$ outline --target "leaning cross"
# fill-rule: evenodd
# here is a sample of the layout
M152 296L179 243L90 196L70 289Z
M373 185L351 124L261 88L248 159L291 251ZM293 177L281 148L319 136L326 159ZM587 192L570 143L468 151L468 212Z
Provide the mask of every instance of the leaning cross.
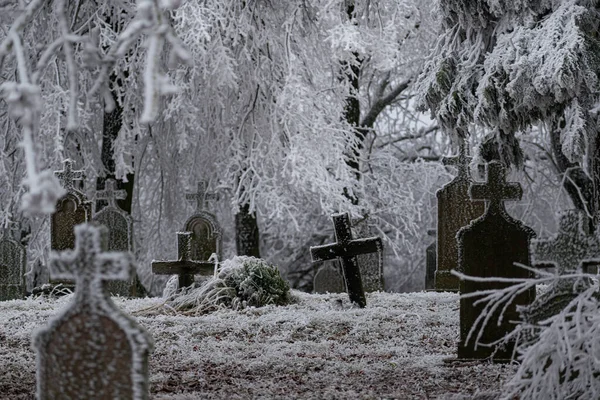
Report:
M366 305L366 300L364 292L359 268L356 257L358 255L381 251L382 247L382 242L380 238L376 237L356 239L352 239L350 220L347 213L332 215L336 239L336 243L318 246L314 246L310 248L312 260L314 262L330 260L336 258L340 258L342 264L344 276L349 297L351 301L357 304L363 309Z
M504 167L499 161L493 161L487 164L487 183L474 183L470 185L469 193L472 200L486 200L488 213L493 212L504 211L504 201L513 200L520 200L523 192L519 183L508 183L506 180L506 172Z
M567 210L560 213L559 222L559 228L557 233L552 239L540 240L534 240L531 247L533 255L533 264L540 264L544 265L551 264L556 267L559 274L563 274L567 271L575 271L581 269L584 264L600 264L600 240L594 235L586 235L583 230L582 226L583 222L581 213L576 210Z
M186 193L185 197L191 205L192 204L196 203L196 212L202 211L205 205L208 200L216 200L217 196L213 193L207 192L207 181L201 181L197 183L197 191L194 193Z
M210 261L199 261L191 260L191 232L177 232L178 250L178 260L174 261L152 261L152 273L162 275L179 275L179 288L191 286L194 282L194 275L213 275L217 263Z
M122 200L126 199L127 195L126 191L121 189L117 190L115 180L111 179L107 179L105 183L104 190L97 191L96 196L96 200L104 200L108 202L108 207L118 208L115 200Z
M55 176L59 179L62 186L68 191L74 190L74 181L84 179L84 170L78 170L76 171L72 169L73 161L69 159L65 159L63 162L63 170L59 171L54 171Z
M457 178L469 179L469 164L473 158L467 155L467 150L465 140L461 140L459 150L458 156L444 157L442 159L443 164L447 166L452 166L458 169L458 173Z

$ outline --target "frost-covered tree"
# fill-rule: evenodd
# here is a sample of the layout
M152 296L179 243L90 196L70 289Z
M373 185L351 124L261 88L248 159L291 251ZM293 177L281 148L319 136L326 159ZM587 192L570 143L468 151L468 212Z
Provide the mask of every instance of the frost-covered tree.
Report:
M535 1L467 0L438 0L438 8L443 28L443 32L420 79L419 105L430 109L442 127L453 135L462 136L467 134L472 123L484 127L487 134L480 147L481 156L486 160L500 159L507 164L522 165L524 157L519 144L519 135L538 122L545 125L556 171L564 175L564 186L576 207L585 211L591 220L597 221L600 204L600 143L598 135L598 77L600 73L598 30L599 16L598 2L593 0Z

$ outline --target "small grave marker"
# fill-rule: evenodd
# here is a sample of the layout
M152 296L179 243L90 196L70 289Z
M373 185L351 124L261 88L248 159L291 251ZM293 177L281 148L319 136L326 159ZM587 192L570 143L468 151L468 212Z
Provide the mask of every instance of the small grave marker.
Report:
M186 198L191 204L195 204L195 212L184 224L183 231L192 233L190 245L190 260L205 261L209 259L214 252L220 261L222 257L222 232L215 215L204 210L207 200L212 199L216 199L216 195L207 192L207 186L206 182L202 181L198 183L198 189L196 193L190 193L186 194Z
M12 238L10 232L10 228L4 229L4 234L0 241L0 301L15 299L20 299L24 297L26 293L26 283L25 279L26 267L26 249L23 245Z
M379 252L363 254L357 256L357 260L360 270L364 291L367 292L384 291L383 268L383 247ZM368 218L363 219L355 222L353 222L353 237L371 237L371 230L368 224Z
M456 291L459 286L458 278L449 272L458 267L458 247L456 235L461 228L483 214L486 206L480 202L473 202L469 196L469 187L473 181L469 171L469 163L471 159L467 154L466 143L462 140L458 156L442 158L443 164L457 167L458 172L455 178L436 192L436 196L438 200L437 227L437 269L435 275L435 290Z
M48 325L34 334L34 346L37 352L37 398L41 400L62 399L86 399L90 400L113 399L148 399L148 355L152 348L152 340L146 331L137 324L135 320L121 312L104 291L102 282L111 279L127 279L134 266L131 254L114 252L104 253L101 244L106 242L106 229L85 224L75 227L76 242L74 250L52 254L48 265L54 278L76 280L76 290L73 300L68 307L51 319Z
M506 200L519 200L522 195L522 187L517 183L507 183L504 168L499 162L493 161L487 165L487 182L473 184L469 192L473 200L485 200L487 204L485 214L458 232L459 253L459 269L466 275L478 277L523 278L531 277L529 271L515 266L514 262L530 266L529 242L535 235L533 230L507 214L504 205ZM467 335L483 308L483 304L475 305L476 298L460 298L460 341L457 355L461 359L484 359L493 356L495 360L510 359L515 343L509 343L502 350L491 347L475 346L472 342L466 343ZM515 306L529 304L535 299L535 290L532 289L519 295L506 309L500 326L496 322L498 318L492 318L492 322L485 327L481 339L481 343L491 343L502 338L515 328L511 322L520 318ZM460 293L465 294L483 290L502 289L510 285L510 283L495 282L477 282L464 280L460 282Z
M194 282L194 275L213 275L216 263L211 261L199 261L190 259L191 247L191 242L192 232L177 232L178 254L178 260L172 261L152 261L152 273L162 275L179 275L179 288L191 286Z
M434 242L429 245L426 249L426 263L425 286L425 290L431 290L435 288L435 275L437 263L436 260L437 240L435 240L437 230L433 229L428 230L428 235L434 238Z
M208 186L206 181L201 181L197 183L197 191L194 193L186 193L185 197L187 201L193 204L195 201L196 205L195 211L198 212L203 211L206 205L209 200L216 200L217 198L216 194L207 191L207 186Z
M338 268L331 262L327 262L316 272L314 279L314 293L340 293L345 292L343 276L338 272Z
M366 300L363 288L359 267L356 259L356 255L381 251L382 247L381 239L377 237L355 239L353 241L350 220L347 213L337 214L332 215L336 239L336 243L325 245L310 247L312 262L325 261L336 258L340 259L348 293L351 301L357 304L363 309L366 305Z

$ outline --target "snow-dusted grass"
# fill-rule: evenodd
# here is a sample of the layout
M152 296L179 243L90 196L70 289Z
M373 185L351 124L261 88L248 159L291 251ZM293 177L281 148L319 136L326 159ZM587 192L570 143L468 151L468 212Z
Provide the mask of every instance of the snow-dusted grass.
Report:
M455 355L458 332L458 295L449 293L368 293L366 309L351 308L346 295L313 295L292 291L295 302L287 307L271 306L234 311L224 310L198 317L170 315L136 316L140 323L149 330L154 339L155 349L150 358L150 376L152 399L418 399L453 398L450 393L472 394L477 391L498 391L505 380L515 374L515 366L471 363L445 363L444 359ZM34 392L35 378L35 356L30 346L31 331L44 324L50 316L71 299L63 298L58 300L32 299L0 303L0 399L31 399ZM127 300L118 298L114 301L129 314L160 303L162 299L143 299Z

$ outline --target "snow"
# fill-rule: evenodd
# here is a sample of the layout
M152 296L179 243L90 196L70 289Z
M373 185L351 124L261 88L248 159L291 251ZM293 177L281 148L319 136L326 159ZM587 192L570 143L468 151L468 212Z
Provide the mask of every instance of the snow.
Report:
M155 346L149 362L151 397L155 399L354 399L377 398L418 399L447 398L454 393L471 394L478 390L496 392L516 370L516 366L481 363L446 363L444 359L454 357L459 335L458 294L425 292L403 294L393 293L367 293L367 308L361 309L352 307L345 293L320 295L292 291L294 303L287 306L271 306L234 311L224 310L198 317L175 315L142 315L139 311L156 305L165 300L158 298L134 299L113 298L116 304L128 314L133 314L140 324L152 334ZM35 356L30 347L32 331L42 326L72 299L71 295L58 299L32 299L0 302L0 371L0 390L8 400L30 398L35 389Z

